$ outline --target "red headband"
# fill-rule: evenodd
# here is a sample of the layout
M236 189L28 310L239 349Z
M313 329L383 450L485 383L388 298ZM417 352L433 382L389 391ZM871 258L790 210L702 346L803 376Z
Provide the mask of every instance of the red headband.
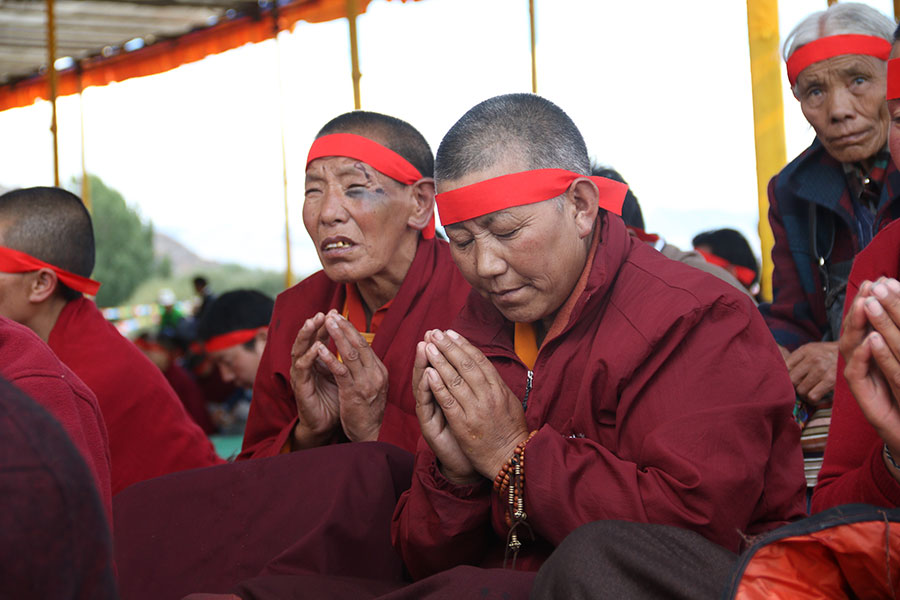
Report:
M345 133L337 133L323 136L315 140L310 149L307 160L306 167L314 160L323 157L338 156L351 158L362 161L384 174L405 185L411 185L423 178L421 172L399 154L367 138L358 135ZM429 239L434 237L435 227L435 219L433 215L423 231L423 237Z
M496 177L436 195L436 200L443 224L447 225L478 217L507 208L545 201L559 196L566 191L576 178L589 178L599 187L599 207L621 216L622 206L628 188L625 184L606 178L594 176L586 176L563 169L537 169Z
M254 338L259 331L266 330L267 326L249 329L237 330L213 337L206 341L204 345L206 351L210 352L222 350L241 344L248 342Z
M793 53L787 61L788 78L791 86L795 86L798 75L811 64L841 55L858 54L871 56L887 61L891 51L891 43L881 37L853 34L826 36L802 46Z
M733 274L737 280L745 286L749 286L756 280L756 275L752 269L746 267L735 265L723 258L711 253L695 248L694 250L703 256L708 263L721 267Z
M900 98L900 58L896 58L888 61L887 72L887 90L886 99L891 100Z
M50 269L56 273L59 281L76 291L93 296L96 295L101 283L70 272L35 258L25 253L9 248L0 246L0 272L11 273L22 273L35 271L44 268Z

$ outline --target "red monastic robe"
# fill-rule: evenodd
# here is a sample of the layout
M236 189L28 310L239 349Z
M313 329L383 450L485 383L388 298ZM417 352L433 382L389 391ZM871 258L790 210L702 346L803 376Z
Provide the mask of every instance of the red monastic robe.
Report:
M107 322L92 301L80 297L66 304L50 334L49 344L58 357L81 378L96 395L107 426L112 464L112 491L114 495L131 484L172 472L222 463L210 441L190 417L159 369L132 343Z
M420 239L414 260L396 296L392 301L372 343L373 350L386 366L389 376L388 397L378 441L387 442L413 452L420 432L411 385L412 371L416 344L423 339L425 331L435 328L446 328L462 307L470 288L451 259L448 245L445 241ZM297 334L305 320L320 312L344 308L345 285L334 283L321 270L278 296L275 304L266 346L258 371L240 459L267 457L279 454L289 441L298 419L296 405L290 383L290 352Z
M538 352L525 414L529 430L539 430L526 447L524 508L538 541L519 530L525 545L518 557L519 568L536 569L556 545L578 526L594 520L613 519L678 526L690 529L733 551L739 551L743 534L754 535L805 515L804 483L798 429L791 416L794 393L784 362L762 318L747 296L705 273L670 260L639 241L631 239L619 217L606 216L599 229L600 241L589 268L582 276L581 291L567 302L567 309ZM487 479L477 485L456 487L441 476L430 447L420 443L411 487L401 498L394 515L392 537L412 575L417 578L461 564L499 565L502 561L508 529L503 518L506 506ZM528 370L514 351L513 326L487 301L473 293L453 328L485 352L516 396L524 399Z
M62 426L85 461L93 476L110 525L112 521L110 452L106 426L96 396L51 350L31 329L0 316L0 374L28 395L50 413Z
M882 455L884 442L863 414L843 374L846 365L843 356L839 355L830 430L822 466L812 498L811 512L815 513L840 504L862 503L891 508L900 507L900 485L889 472L883 461ZM844 311L845 316L863 281L874 281L882 276L900 278L900 222L894 222L877 235L869 245L857 255L848 281Z

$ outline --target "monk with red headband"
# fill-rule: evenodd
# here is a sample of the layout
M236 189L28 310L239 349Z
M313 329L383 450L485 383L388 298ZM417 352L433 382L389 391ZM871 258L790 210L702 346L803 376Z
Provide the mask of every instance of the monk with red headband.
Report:
M400 119L360 110L337 117L322 128L310 150L307 162L303 219L324 269L277 297L264 355L257 375L241 458L261 457L343 441L385 441L413 452L419 432L411 381L415 344L429 328L448 326L461 307L470 288L452 263L446 242L434 238L434 206L433 157L426 140L411 126Z
M93 302L84 295L95 295L101 283L89 279L94 266L94 238L90 215L78 197L62 189L37 187L12 191L0 196L0 314L31 328L96 395L108 432L111 467L111 487L113 495L136 482L180 470L222 463L208 439L186 413L181 403L161 373L137 348L106 321Z
M782 351L797 395L796 416L799 423L808 424L803 439L809 487L815 485L831 415L831 403L837 369L838 344L847 280L854 257L889 223L900 215L900 172L890 160L887 144L889 119L885 96L885 72L895 25L893 19L862 3L836 3L801 20L786 37L783 50L788 79L800 109L816 134L810 146L773 177L768 186L769 220L775 241L772 250L772 302L759 307Z
M437 204L455 262L474 290L451 330L431 329L417 346L413 383L424 442L419 446L411 488L401 498L394 515L392 538L414 578L465 564L535 571L570 533L591 522L558 551L533 591L541 597L602 597L583 592L597 586L613 597L634 598L653 585L657 597L666 597L666 575L676 572L697 587L682 597L700 597L725 579L744 539L804 515L803 481L797 428L791 418L793 391L782 359L755 307L747 296L708 274L667 259L628 234L619 214L626 189L622 183L590 176L590 162L581 134L563 110L536 95L516 94L489 99L467 112L444 137L436 157Z

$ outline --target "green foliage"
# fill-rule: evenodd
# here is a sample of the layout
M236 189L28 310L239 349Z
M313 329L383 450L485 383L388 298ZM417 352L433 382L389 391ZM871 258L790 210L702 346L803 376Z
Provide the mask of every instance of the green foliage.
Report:
M153 251L153 224L143 222L139 214L128 206L120 193L104 184L98 176L90 175L92 213L96 250L96 262L92 277L102 283L96 299L98 305L102 307L119 305L125 302L140 284L153 274L155 267ZM73 189L80 190L80 182L73 181Z

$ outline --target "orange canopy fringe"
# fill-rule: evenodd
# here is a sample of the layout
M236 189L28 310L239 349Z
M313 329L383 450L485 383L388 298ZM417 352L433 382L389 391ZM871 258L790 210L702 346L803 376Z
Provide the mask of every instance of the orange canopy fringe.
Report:
M278 7L276 28L274 11L268 10L258 16L245 16L230 20L171 39L161 41L132 52L125 52L109 57L98 56L80 61L82 83L83 87L104 85L117 81L156 74L250 43L255 43L274 38L276 32L292 29L298 21L303 20L314 24L346 17L347 0L309 0L305 2L297 1ZM33 77L0 87L0 111L31 105L38 99L48 99L48 83L45 74ZM77 75L73 68L58 73L58 96L80 93ZM358 12L365 13L370 0L358 0Z

